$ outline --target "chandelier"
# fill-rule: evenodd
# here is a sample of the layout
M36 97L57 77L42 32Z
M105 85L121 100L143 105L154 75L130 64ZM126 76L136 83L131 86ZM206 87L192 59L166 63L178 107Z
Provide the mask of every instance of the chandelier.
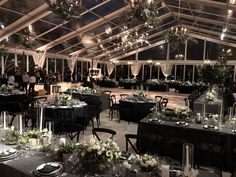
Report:
M64 19L68 21L81 17L80 15L85 9L84 4L85 0L46 0L46 1L48 4L51 11L52 11L59 16L59 17Z
M124 23L128 24L129 27L132 27L143 24L144 26L149 27L151 28L159 23L158 16L159 16L159 12L158 10L161 6L161 1L159 0L124 0L127 5L128 3L130 7L121 17L122 23Z
M172 28L169 30L167 30L165 37L166 42L170 42L171 44L171 42L175 43L177 42L184 45L187 40L190 39L190 38L187 32L187 28L182 26L180 23L180 16L181 4L181 0L179 0L178 17L178 25L174 27L170 27Z

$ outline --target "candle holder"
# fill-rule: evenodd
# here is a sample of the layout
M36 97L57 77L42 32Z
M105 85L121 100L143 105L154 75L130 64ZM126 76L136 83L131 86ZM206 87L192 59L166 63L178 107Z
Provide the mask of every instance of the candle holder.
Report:
M194 155L194 145L189 143L185 143L184 145L183 143L183 154L182 165L183 173L183 177L188 177L192 176L190 174L192 170L193 166L194 158L193 159Z

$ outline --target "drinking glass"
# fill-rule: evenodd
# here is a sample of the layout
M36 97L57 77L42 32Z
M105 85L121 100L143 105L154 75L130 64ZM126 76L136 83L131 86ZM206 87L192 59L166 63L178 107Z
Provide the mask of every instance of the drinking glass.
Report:
M184 145L183 143L183 155L182 164L183 172L186 173L190 172L193 167L194 157L194 145L189 143L185 143Z

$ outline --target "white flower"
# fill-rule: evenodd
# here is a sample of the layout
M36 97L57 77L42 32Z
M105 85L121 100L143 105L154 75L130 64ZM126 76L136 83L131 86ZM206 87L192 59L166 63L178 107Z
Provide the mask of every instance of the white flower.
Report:
M132 165L127 162L129 161L124 161L123 164L125 168L130 169L131 169Z

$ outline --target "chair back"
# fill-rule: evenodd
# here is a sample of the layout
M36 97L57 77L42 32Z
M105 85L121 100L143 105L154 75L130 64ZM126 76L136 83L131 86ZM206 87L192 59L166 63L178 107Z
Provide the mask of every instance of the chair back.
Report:
M117 103L116 98L116 96L114 95L110 95L110 106L111 106L116 103Z
M129 97L129 94L120 94L120 98L123 99Z
M103 93L106 94L111 95L111 92L113 91L108 90L104 90Z
M163 98L161 102L161 106L162 108L166 108L168 103L168 99L167 98Z
M108 137L109 136L110 139L114 139L112 138L116 135L116 131L110 129L104 128L94 128L92 129L92 133L100 142L101 138L99 135L104 135L105 133Z
M155 96L155 100L158 101L160 101L161 103L162 99L162 96Z

